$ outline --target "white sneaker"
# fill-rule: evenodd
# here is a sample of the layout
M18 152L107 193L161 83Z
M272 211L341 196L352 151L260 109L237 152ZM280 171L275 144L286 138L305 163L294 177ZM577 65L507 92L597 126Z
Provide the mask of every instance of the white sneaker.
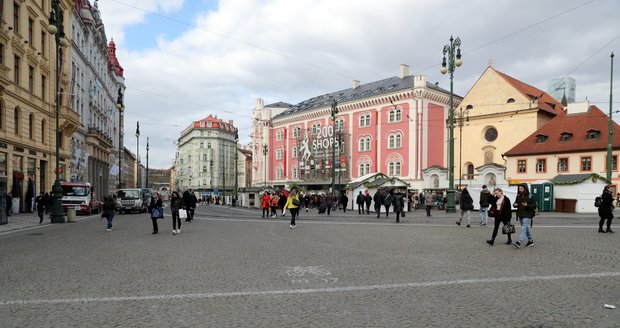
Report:
M180 234L181 232L180 228L179 230L178 228L176 231L176 234Z
M290 225L290 229L293 229L295 227L292 225Z
M172 234L175 235L177 234L176 230L172 230Z
M106 229L107 232L111 232L113 230L111 229Z

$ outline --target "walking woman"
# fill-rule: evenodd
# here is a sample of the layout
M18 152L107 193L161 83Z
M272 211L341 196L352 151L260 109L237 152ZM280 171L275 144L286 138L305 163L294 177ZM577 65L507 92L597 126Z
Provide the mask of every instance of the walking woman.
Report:
M599 224L599 228L598 233L615 233L610 229L612 219L614 218L613 213L613 196L611 192L611 186L607 185L603 190L601 197L602 201L598 209L598 213L600 218ZM606 230L603 230L603 225L605 222L606 219Z
M494 226L491 239L486 241L489 245L493 246L496 237L499 229L500 223L503 223L504 225L509 224L512 216L511 205L510 200L505 196L500 188L496 188L493 192L491 196L489 196L490 212L494 212ZM512 234L508 234L508 238L506 244L510 245L512 244L511 235Z
M530 197L527 183L523 183L518 186L518 194L513 205L513 207L517 208L516 215L521 224L521 231L517 241L512 245L519 249L527 237L528 242L524 245L530 247L534 245L532 233L532 220L535 215L536 201Z
M455 223L460 226L464 215L466 212L467 216L467 228L470 228L471 220L470 211L473 210L473 200L468 191L466 187L464 187L461 192L460 201L459 205L461 210L460 217L459 221Z
M184 208L185 206L182 199L177 191L173 191L171 195L170 203L172 219L173 228L172 233L174 235L181 233L180 226L181 228L181 220L179 216L179 210Z
M261 201L262 215L263 218L269 217L270 213L270 200L271 198L268 192L266 191L265 191Z
M289 209L291 216L290 228L293 229L297 226L295 220L299 213L299 208L301 204L296 189L292 189L289 195L285 204L285 208Z
M104 198L103 208L103 212L102 217L105 217L107 220L107 227L106 231L111 232L112 230L112 224L115 213L115 205L113 197L110 195L106 195Z
M403 195L399 192L395 192L394 194L392 189L391 193L392 192L394 196L392 203L393 204L394 212L396 215L396 223L399 223L401 214L403 214L404 206L404 199Z
M154 192L151 199L149 206L149 211L151 214L151 218L153 227L153 231L152 234L157 234L158 232L158 226L157 221L158 219L163 217L163 208L162 201L158 192Z

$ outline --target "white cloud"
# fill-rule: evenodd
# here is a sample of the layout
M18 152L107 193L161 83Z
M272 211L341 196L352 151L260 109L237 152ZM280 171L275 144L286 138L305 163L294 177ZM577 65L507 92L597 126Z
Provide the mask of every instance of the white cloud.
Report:
M413 74L426 74L429 80L447 88L448 78L439 74L443 48L451 35L461 37L464 63L455 73L455 92L464 96L492 58L496 69L544 90L549 79L564 75L593 56L571 75L576 78L578 97L603 102L597 105L606 112L609 89L602 88L609 82L609 53L620 45L620 38L593 54L620 33L619 3L615 1L494 1L417 1L385 0L380 2L344 0L272 0L256 1L222 0L213 11L197 11L193 22L185 22L198 28L189 28L177 38L154 35L156 48L130 52L125 50L123 32L128 27L143 23L152 16L113 0L105 0L99 4L108 36L113 35L118 48L118 57L125 70L126 84L127 130L135 129L135 121L140 119L142 136L151 135L151 167L169 167L176 151L172 142L191 121L213 114L225 119L233 119L240 130L241 142L248 142L251 111L257 97L264 97L266 103L281 101L296 103L314 96L351 87L351 79L358 79L365 83L397 75L399 64L409 64ZM164 15L182 10L183 1L131 1L135 6ZM560 14L585 3L577 9Z

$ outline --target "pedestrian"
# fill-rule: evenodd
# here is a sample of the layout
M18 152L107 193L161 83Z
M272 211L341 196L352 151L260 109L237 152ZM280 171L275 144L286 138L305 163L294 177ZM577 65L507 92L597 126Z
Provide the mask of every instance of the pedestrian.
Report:
M386 210L386 216L387 218L389 214L389 210L392 204L393 198L393 188L386 193L384 198L383 200L383 204Z
M48 192L45 192L44 197L43 195L43 199L45 210L45 214L49 214L51 209L51 198Z
M262 215L263 218L269 217L270 213L270 200L271 198L268 192L266 191L265 191L261 201Z
M393 203L394 212L396 215L396 223L400 223L400 216L404 209L404 199L403 195L399 192L394 193L392 189L393 196L392 205Z
M383 204L383 197L384 199L383 191L379 188L373 197L374 205L375 210L377 214L377 218L380 218L381 208Z
M277 209L279 205L279 201L280 197L274 192L273 192L270 199L271 216L272 218L276 218L277 216Z
M429 217L431 216L431 211L432 207L435 202L435 200L433 194L430 190L427 190L425 193L424 200L426 211L426 216Z
M115 203L113 197L110 195L106 195L104 198L102 213L102 217L105 217L107 221L107 227L106 231L110 232L112 231L112 227L113 219L115 215Z
M335 198L332 192L328 192L326 196L325 194L325 204L327 212L328 217L329 216L333 208L334 204L334 198Z
M6 203L6 213L7 217L10 216L11 216L12 200L13 199L12 194L11 192L8 192L5 197Z
M40 191L40 193L35 199L37 214L38 215L40 219L39 223L41 224L43 221L44 214L46 205L46 201L44 197L44 193Z
M369 215L369 211L372 200L372 196L370 195L368 190L365 190L365 193L364 198L365 204L366 214Z
M358 209L358 214L363 214L364 212L364 196L361 190L360 190L356 198L356 202Z
M174 235L181 233L180 226L181 228L181 220L179 214L179 210L185 207L182 199L177 191L173 191L171 195L170 202L171 213L172 219L173 228L172 233Z
M187 213L187 217L186 221L188 222L192 221L194 217L195 209L197 207L198 201L196 196L192 189L189 189L189 204L185 203Z
M292 189L289 195L285 204L285 208L288 208L291 215L290 228L293 229L297 226L295 220L299 213L299 208L301 205L296 189Z
M509 224L512 217L511 203L508 197L504 195L502 190L499 188L495 188L493 194L489 197L490 211L494 211L494 228L492 234L492 238L486 242L493 247L499 228L501 222L505 225ZM507 234L508 238L506 244L508 245L512 244L511 234Z
M153 231L152 234L157 234L158 232L158 226L157 221L158 219L163 217L163 208L162 201L158 192L154 192L151 199L149 206L149 211L151 214L152 223L153 227Z
M461 192L460 201L459 206L461 210L460 217L459 221L455 223L460 226L464 215L466 212L467 216L467 228L470 228L471 220L470 211L473 210L473 200L466 187L464 187Z
M308 212L311 205L311 198L309 194L307 192L303 197L303 202L305 207L305 211Z
M348 206L348 202L349 200L346 192L341 192L341 196L339 200L342 206L343 211L345 214Z
M280 208L281 212L281 216L284 216L285 214L286 209L285 207L287 200L287 198L283 192L279 192L278 199L277 207Z
M488 224L488 214L489 202L488 200L490 195L490 191L488 189L486 185L483 185L480 194L479 206L480 206L479 212L480 214L480 225L483 226L487 226Z
M601 197L601 204L598 209L598 213L600 218L599 224L599 228L598 233L615 233L611 228L611 222L614 217L613 212L613 206L612 204L613 200L613 196L611 190L611 186L607 185L603 190ZM603 230L603 225L606 220L606 230Z
M532 233L531 228L532 230L533 219L535 215L536 202L529 194L529 189L527 183L521 183L518 187L518 193L512 206L517 209L516 212L517 220L520 221L521 227L521 231L517 241L513 244L516 248L520 248L526 237L528 241L525 246L530 247L534 245Z
M189 209L190 199L191 197L188 189L184 189L182 196L183 202L187 213L187 217L185 220L185 222L189 222L190 214L190 207Z

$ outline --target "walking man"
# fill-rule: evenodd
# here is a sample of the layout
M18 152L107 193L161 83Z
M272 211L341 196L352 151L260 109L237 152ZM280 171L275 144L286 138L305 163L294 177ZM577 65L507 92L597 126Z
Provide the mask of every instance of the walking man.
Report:
M369 215L369 211L372 200L372 196L369 193L367 189L365 192L364 198L365 204L366 214Z
M42 192L40 192L39 196L37 196L35 200L37 212L37 216L38 215L40 219L39 223L42 223L46 205L46 201L44 197L44 193Z
M383 204L383 193L381 189L378 189L376 193L375 193L373 197L374 205L375 210L377 214L377 218L380 218L381 208Z
M488 224L488 217L489 201L490 192L485 184L482 186L482 190L480 193L480 198L479 203L480 207L479 211L480 215L480 225L483 226L487 226Z
M360 189L359 193L356 198L356 202L358 209L358 214L363 214L364 212L364 195L363 195L361 190Z

